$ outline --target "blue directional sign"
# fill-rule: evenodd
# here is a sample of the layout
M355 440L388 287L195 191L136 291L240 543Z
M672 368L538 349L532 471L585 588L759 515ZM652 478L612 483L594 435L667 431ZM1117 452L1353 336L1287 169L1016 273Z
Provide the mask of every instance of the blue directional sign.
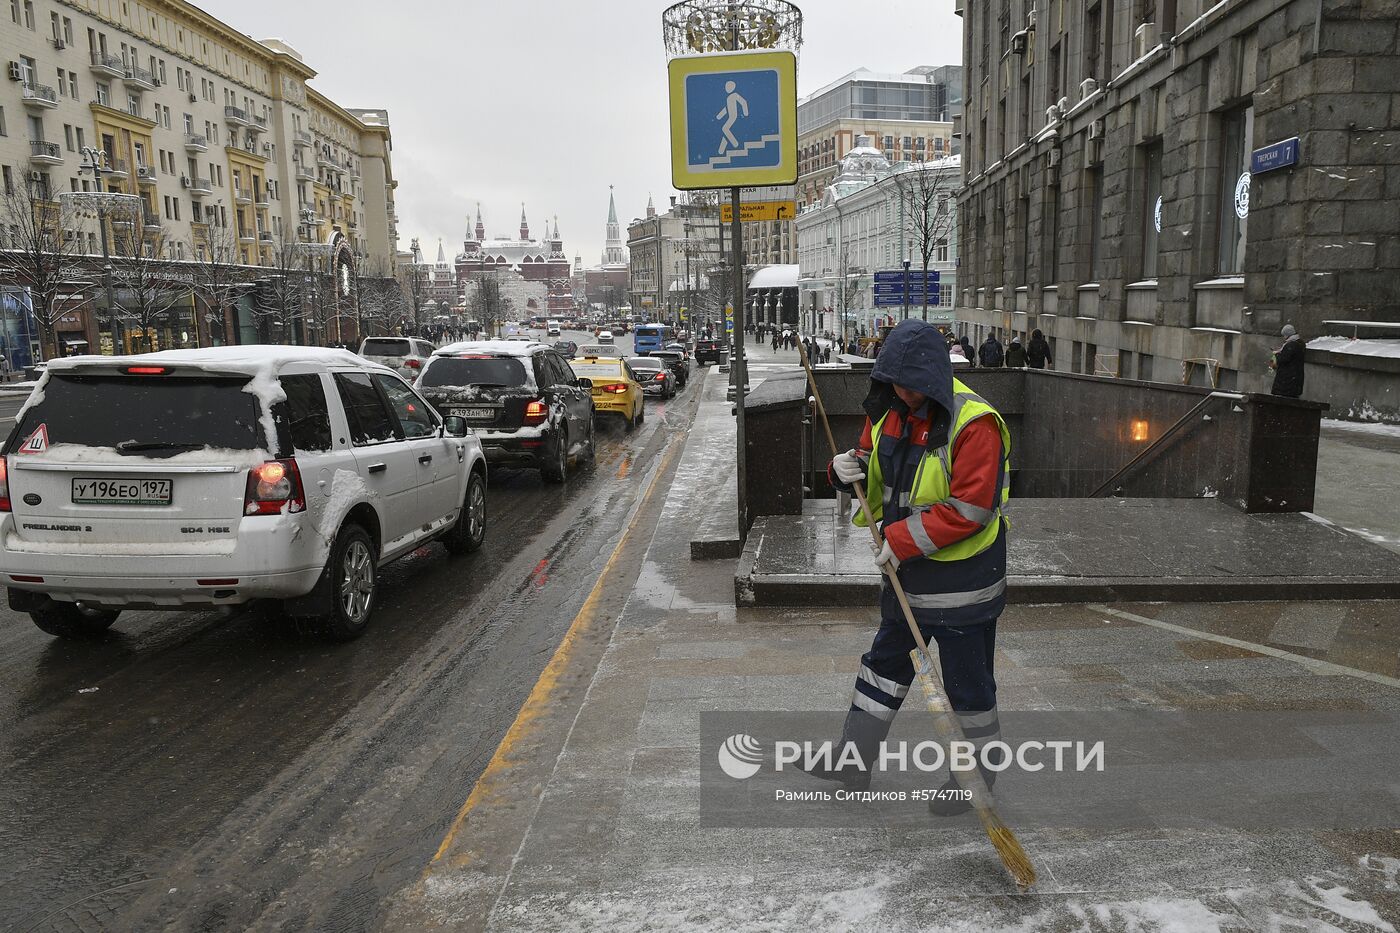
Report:
M873 279L876 284L898 284L901 288L906 280L906 272L902 269L896 270L883 270L874 272ZM911 287L919 283L921 279L925 279L925 275L922 269L911 268L907 274ZM940 280L940 274L938 270L927 270L926 281L934 284Z
M878 307L901 307L906 303L903 294L886 295L875 294L874 305ZM924 303L924 296L922 292L916 293L911 292L908 302L909 305L922 307ZM928 305L932 307L940 304L938 291L929 291L928 296Z
M1295 165L1299 158L1300 141L1297 136L1252 151L1251 173L1256 174Z
M791 52L760 51L675 58L669 63L673 183L681 190L740 186L745 187L793 184L796 180L796 59Z

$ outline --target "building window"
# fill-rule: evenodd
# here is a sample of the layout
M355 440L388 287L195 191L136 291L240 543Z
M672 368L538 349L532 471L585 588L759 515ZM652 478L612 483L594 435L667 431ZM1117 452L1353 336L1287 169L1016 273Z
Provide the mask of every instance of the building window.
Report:
M104 106L109 106L110 98L109 86L105 83L99 82L96 85L96 99L98 104Z
M1090 242L1089 263L1087 272L1090 281L1097 281L1100 274L1099 266L1102 254L1103 168L1094 168L1085 174L1090 218Z
M1144 147L1142 221L1143 232L1141 274L1141 279L1155 279L1157 275L1157 260L1159 236L1162 226L1162 163L1163 147L1160 141Z
M1218 206L1217 275L1237 275L1242 274L1250 199L1251 179L1249 162L1254 108L1250 104L1225 113L1221 119L1221 153L1218 183Z
M1086 13L1083 43L1084 77L1101 80L1100 69L1102 46L1102 6L1097 4Z

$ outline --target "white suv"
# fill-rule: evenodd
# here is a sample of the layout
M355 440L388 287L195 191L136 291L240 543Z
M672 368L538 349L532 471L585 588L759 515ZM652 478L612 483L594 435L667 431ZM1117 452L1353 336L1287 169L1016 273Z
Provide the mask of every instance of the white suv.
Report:
M364 358L392 369L410 381L415 380L437 347L424 339L409 337L367 337L362 341L359 353Z
M454 552L476 551L484 539L487 468L480 444L460 418L442 418L396 374L344 350L294 347L225 347L118 357L77 357L53 361L21 411L0 455L0 579L8 586L10 606L53 635L77 637L103 632L125 608L227 607L258 599L281 599L288 615L319 618L328 636L343 641L363 632L376 602L378 567L436 538Z

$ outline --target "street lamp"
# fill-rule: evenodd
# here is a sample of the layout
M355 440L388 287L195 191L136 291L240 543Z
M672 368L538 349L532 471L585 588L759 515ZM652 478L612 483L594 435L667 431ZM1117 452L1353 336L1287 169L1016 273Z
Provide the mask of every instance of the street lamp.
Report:
M96 206L104 264L103 269L103 280L107 312L110 317L115 352L119 330L113 292L113 269L111 260L107 221L107 212L101 197L96 200ZM110 171L105 151L95 147L83 147L81 151L84 159L83 165L79 167L79 172L88 171L93 174L96 191L99 195L104 192L103 176Z
M419 329L420 306L421 296L420 268L421 260L421 250L418 237L414 237L411 241L410 250L412 254L413 271L411 284L413 299L413 324L415 331Z
M905 258L902 263L904 272L903 295L903 304L902 319L907 320L909 315L909 280L911 261L909 258Z

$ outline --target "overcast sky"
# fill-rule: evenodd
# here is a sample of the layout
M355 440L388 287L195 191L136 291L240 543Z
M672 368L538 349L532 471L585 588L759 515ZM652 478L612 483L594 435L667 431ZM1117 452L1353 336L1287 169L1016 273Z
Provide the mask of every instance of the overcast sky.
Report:
M391 124L401 249L417 235L430 262L441 237L450 256L461 249L467 216L480 200L489 236L516 236L521 203L525 202L533 236L557 213L567 255L582 254L586 266L598 263L603 245L609 184L614 185L625 239L627 221L643 214L649 193L663 209L670 193L668 118L660 18L666 3L643 0L423 0L377 3L307 0L195 0L203 9L253 38L280 37L292 45L318 73L312 85L344 107L387 108ZM900 73L914 66L956 63L961 60L961 23L948 0L804 0L804 44L799 55L799 95L805 95L858 67Z

